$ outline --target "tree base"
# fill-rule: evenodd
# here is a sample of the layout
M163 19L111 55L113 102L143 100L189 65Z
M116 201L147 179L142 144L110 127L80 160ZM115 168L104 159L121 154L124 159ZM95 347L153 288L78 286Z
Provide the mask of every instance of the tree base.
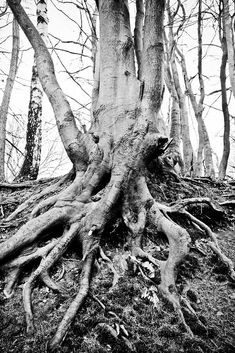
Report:
M213 323L211 328L206 321L213 313L211 305L206 306L205 299L216 300L206 289L205 294L201 289L210 280L214 291L223 286L223 292L228 291L228 298L232 298L233 274L232 264L225 257L209 226L213 223L219 228L232 222L232 205L226 206L226 214L219 205L219 198L212 202L208 197L216 191L211 187L204 198L196 198L197 193L201 196L205 188L202 181L195 187L195 181L177 182L178 196L182 192L187 198L176 200L174 190L176 182L170 179L167 183L151 183L152 174L147 177L149 188L154 185L151 191L159 201L156 205L170 222L175 221L184 227L188 229L191 239L190 245L186 235L182 234L186 246L190 248L188 256L185 248L174 285L167 283L177 269L165 268L166 260L175 256L172 252L169 256L169 241L174 242L174 249L177 245L179 240L169 240L160 232L157 237L154 222L146 223L145 238L137 236L142 224L141 217L133 223L127 207L107 223L99 248L94 244L82 255L79 249L81 240L73 238L73 227L60 238L65 240L58 243L58 238L48 239L43 245L32 247L30 251L7 262L5 266L6 274L5 297L10 297L17 280L21 288L25 280L19 279L20 273L28 273L29 277L24 285L24 298L28 331L36 337L43 337L48 341L47 348L60 352L59 346L64 341L62 349L73 346L82 351L98 351L107 352L111 349L120 352L126 351L140 352L144 346L149 352L159 350L165 352L167 342L168 349L186 342L200 351L205 344L213 351L213 344L222 347L222 343L217 341L213 332L218 325ZM14 296L6 302L3 298L7 312L11 301L16 306ZM35 263L37 266L30 276L28 263ZM31 335L21 345L25 347L32 344ZM10 223L3 221L1 227L8 232ZM224 308L215 312L220 323ZM224 269L222 274L215 274L216 267ZM59 324L66 308L70 307L65 317ZM48 332L42 332L42 322L46 325ZM31 293L35 285L36 296L31 297ZM31 306L32 300L35 309L34 316ZM20 296L20 291L16 289L16 298ZM63 263L63 274L58 265ZM50 270L50 266L55 263L59 264ZM40 287L36 283L43 283L47 286ZM94 277L90 288L89 279ZM8 210L5 206L4 212L7 216ZM45 324L45 320L49 320L51 325ZM15 317L15 322L23 319ZM26 335L22 327L19 331ZM230 345L224 341L223 347ZM172 202L166 205L170 197ZM226 190L227 186L219 184ZM204 224L206 218L209 225ZM48 261L48 252L51 256ZM37 265L42 257L41 264ZM20 327L16 322L15 327ZM51 339L56 330L56 335Z

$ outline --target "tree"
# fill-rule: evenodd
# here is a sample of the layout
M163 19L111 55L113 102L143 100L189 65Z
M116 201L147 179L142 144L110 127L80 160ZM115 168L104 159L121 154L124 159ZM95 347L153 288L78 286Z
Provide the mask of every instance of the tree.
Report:
M5 292L5 296L10 296L23 266L33 259L43 258L39 265L32 273L24 285L23 296L28 331L33 331L33 320L31 296L35 281L40 277L49 287L59 291L64 289L49 276L49 270L66 250L71 242L76 238L82 252L81 261L80 289L65 314L50 345L53 350L60 344L77 312L81 307L89 292L93 264L96 256L104 256L100 244L106 225L117 217L117 212L128 229L129 248L132 255L128 260L136 265L135 258L147 260L158 269L160 276L159 292L171 303L178 314L182 324L190 335L192 332L183 315L175 283L175 275L177 266L188 253L190 237L186 230L171 220L167 213L178 211L191 221L206 230L212 239L211 246L229 267L230 275L235 278L231 262L221 252L213 234L205 224L183 209L190 202L206 202L211 205L209 200L184 200L172 208L157 202L151 194L148 182L150 165L161 173L161 155L166 151L168 139L159 132L159 114L163 93L163 63L164 57L163 26L165 1L146 0L145 7L143 46L139 70L140 80L136 75L134 51L130 23L128 0L102 0L98 2L100 28L99 33L99 65L95 66L96 88L96 95L92 111L92 122L89 133L83 133L77 128L72 110L56 79L53 63L45 44L23 9L18 0L7 0L10 8L34 48L39 77L43 88L52 105L62 141L73 166L74 181L62 192L53 195L38 204L32 212L32 218L13 236L1 244L0 260L4 262L9 274ZM165 260L158 260L143 249L144 231L147 224L153 225L156 233L165 233L169 243L169 257ZM54 229L54 225L60 225L63 233L38 247L38 242L43 235ZM25 254L23 250L30 248L33 252Z
M187 89L195 115L198 125L199 144L197 154L197 158L195 170L196 175L200 176L202 172L203 158L203 154L204 152L205 170L205 175L207 176L214 177L214 170L212 157L212 153L208 134L205 123L203 119L203 115L205 94L205 87L203 78L202 65L203 56L202 53L202 2L203 1L199 0L198 5L198 26L197 30L198 40L198 75L200 95L199 101L197 103L195 96L192 91L191 84L187 77L186 68L182 59L182 64L184 68L184 76L185 82Z
M190 138L188 118L188 112L186 107L185 96L181 88L179 76L176 61L177 45L177 41L174 37L173 31L174 19L177 13L175 11L174 16L171 12L170 2L168 0L167 5L169 36L169 45L166 50L167 56L167 71L166 75L168 76L168 82L167 86L171 93L173 101L173 105L177 108L178 104L179 113L180 117L177 123L179 127L173 130L178 130L178 141L181 135L183 146L183 154L184 168L183 168L186 175L190 175L192 171L193 161L193 150ZM178 152L179 160L182 160L179 149L179 140L178 142ZM173 127L171 123L171 130ZM183 162L180 163L182 166ZM174 111L172 108L172 113Z
M228 59L229 75L231 86L232 91L233 93L234 98L235 96L235 56L234 41L234 37L232 29L232 18L230 14L230 9L229 2L228 0L224 0L219 3L223 4L223 18L224 24L223 29L224 27L225 36L227 44Z
M0 109L0 181L5 181L5 153L6 131L6 124L9 105L12 91L17 71L17 66L19 55L19 27L17 22L13 19L12 28L12 52L10 65L8 78L7 79L3 97L2 102Z
M230 116L228 108L227 96L226 85L226 69L228 56L227 33L228 29L226 29L228 25L226 21L228 14L227 15L228 8L223 5L222 12L222 17L220 25L220 35L222 54L221 65L220 70L221 92L222 104L222 108L224 119L224 123L223 146L223 154L220 162L219 169L219 178L224 179L226 175L226 171L230 152Z
M28 112L28 122L27 126L26 137L25 154L22 166L17 176L16 180L32 180L37 179L40 163L41 158L42 128L42 100L43 94L38 75L36 63L34 58L34 62L32 70L32 74L30 92L30 98ZM47 8L47 0L39 0L37 3L37 27L38 31L44 40L45 42L47 39L47 29L48 25Z

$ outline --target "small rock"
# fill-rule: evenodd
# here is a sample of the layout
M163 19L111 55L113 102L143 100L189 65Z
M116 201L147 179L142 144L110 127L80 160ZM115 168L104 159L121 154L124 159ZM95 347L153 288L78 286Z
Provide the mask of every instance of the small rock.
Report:
M216 314L216 316L221 317L219 316L223 316L223 313L220 311L219 310Z

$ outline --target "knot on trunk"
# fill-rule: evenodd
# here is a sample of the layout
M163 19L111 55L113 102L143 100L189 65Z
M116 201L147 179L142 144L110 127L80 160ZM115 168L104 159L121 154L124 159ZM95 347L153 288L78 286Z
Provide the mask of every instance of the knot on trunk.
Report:
M163 154L165 150L165 146L168 141L168 138L157 133L152 133L154 134L147 134L143 142L142 152L143 160L146 162L144 163L148 163L152 160Z

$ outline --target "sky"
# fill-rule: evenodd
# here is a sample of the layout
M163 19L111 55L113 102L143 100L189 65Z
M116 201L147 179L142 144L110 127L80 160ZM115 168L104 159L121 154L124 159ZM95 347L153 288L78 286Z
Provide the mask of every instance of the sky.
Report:
M89 126L89 105L92 86L92 63L90 59L79 55L82 46L73 43L61 44L55 38L49 37L58 50L53 51L49 42L50 51L54 62L58 80L72 107L78 117ZM223 118L221 111L221 102L219 94L209 94L219 88L219 72L221 53L219 42L214 40L214 29L210 21L204 21L203 38L203 50L206 55L203 61L203 72L205 81L206 95L204 117L211 141L212 148L220 159L222 152ZM42 165L40 169L40 176L44 177L66 173L71 168L71 164L67 159L58 135L52 110L46 97L44 97L43 106L43 119L44 133L43 138ZM80 14L78 8L71 3L60 4L55 0L48 0L49 34L65 41L79 42L79 35L81 41L81 30L77 24ZM29 99L31 72L31 68L33 61L33 52L23 33L21 31L21 60L10 105L12 111L16 114L21 114L21 126L22 132L27 121L27 112ZM197 34L195 26L188 26L184 34L180 39L178 44L185 55L189 76L194 77L197 72ZM0 45L1 54L0 65L0 100L7 76L3 74L8 72L11 48L11 24L1 29L0 42L8 35L8 40ZM198 141L197 132L197 125L192 110L190 110L191 131L190 131L192 142L196 149ZM34 1L22 0L22 4L34 23L36 19ZM70 71L74 72L83 68L86 68L77 74L77 84L70 79L65 72L62 64L66 64ZM169 100L169 95L166 91L162 107L163 116L167 119ZM14 119L9 115L8 124L9 131L15 124ZM230 102L230 112L234 116L235 106L233 97ZM198 92L198 81L196 76L193 82L194 92ZM188 0L186 5L190 10L196 1ZM83 19L83 31L88 32L87 20ZM19 148L24 151L24 138L22 137L19 143ZM7 21L5 17L0 19L0 27ZM91 40L87 39L86 46L91 48ZM90 56L89 49L85 49L84 54ZM83 109L78 102L84 104L87 108ZM48 160L48 148L50 152L50 164ZM61 160L61 166L58 168L58 160ZM63 51L64 47L70 53ZM62 12L66 10L67 16ZM213 41L214 45L208 45ZM56 54L60 55L60 61ZM235 132L235 124L232 127ZM84 93L84 88L88 94Z

